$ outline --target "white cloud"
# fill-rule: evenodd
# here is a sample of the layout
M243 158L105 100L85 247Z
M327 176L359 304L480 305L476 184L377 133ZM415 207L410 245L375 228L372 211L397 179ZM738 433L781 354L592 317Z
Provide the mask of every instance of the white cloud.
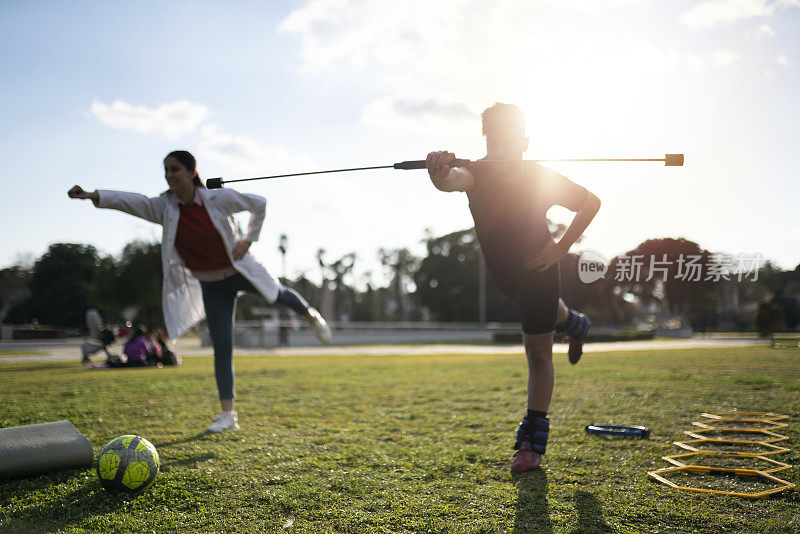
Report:
M371 61L385 64L399 64L410 58L423 64L447 51L458 51L463 58L463 65L468 67L476 57L475 52L495 52L512 49L517 35L527 39L534 35L533 28L541 12L555 6L587 14L618 9L636 4L639 0L520 0L455 0L387 2L383 0L312 0L304 6L294 10L280 23L277 31L298 36L301 41L300 56L304 69L311 71L332 69L341 64L364 69Z
M512 38L505 29L510 20L514 25L533 20L532 8L522 0L513 0L495 3L488 0L456 0L389 2L378 0L313 0L304 6L291 12L279 25L279 32L295 35L300 41L301 70L308 74L334 73L335 80L348 75L362 76L367 71L371 77L364 82L398 94L429 94L418 90L420 86L447 80L450 85L475 78L474 67L489 58L502 65L508 61L506 50L515 50L521 32ZM502 20L503 29L496 28Z
M788 59L782 54L779 54L776 59L777 63L786 67L789 63Z
M566 7L575 10L587 13L596 13L604 11L610 11L622 8L633 6L640 3L639 0L606 0L602 1L592 0L549 0L549 3L562 7Z
M211 113L206 106L184 100L163 104L153 108L143 105L135 106L121 100L117 100L110 104L94 101L91 106L91 114L103 123L113 128L131 130L146 134L153 133L164 135L167 139L175 139L184 134L195 134L200 139L195 152L199 160L220 166L227 172L252 175L268 173L293 172L287 169L304 169L309 167L310 161L306 156L295 154L285 146L264 144L248 136L234 134L220 133L217 124L203 122Z
M217 133L218 129L217 124L203 124L200 129L201 135L204 137L210 137Z
M607 17L598 25L596 12L633 6L633 0L599 2L586 0L458 0L390 2L374 0L313 0L290 13L281 23L278 31L298 38L302 73L314 80L343 85L357 83L364 94L376 95L362 110L361 124L399 129L415 133L424 130L436 138L438 128L459 128L471 113L474 121L479 111L497 101L514 102L535 113L575 106L572 101L592 86L592 110L607 109L657 79L661 84L664 72L677 67L682 53L653 43L643 37L623 31L623 18Z
M406 130L428 131L439 128L446 124L449 129L454 123L477 124L479 113L471 110L468 105L460 102L444 102L435 98L399 98L391 95L377 98L366 105L362 112L361 119L362 124L369 126L394 129L400 127Z
M689 27L707 27L719 24L725 24L756 17L768 17L773 15L776 10L800 7L800 0L704 0L697 4L682 15L680 21ZM745 37L757 39L763 36L773 37L776 33L769 25L761 24L755 32L751 31L746 32Z
M687 53L686 59L688 64L691 69L698 72L702 71L706 69L706 61L702 58L696 54L692 53Z
M737 61L741 58L740 54L726 50L719 50L714 52L711 56L711 60L716 64L721 66L725 66Z
M159 133L169 139L176 139L182 135L196 130L199 126L209 115L209 110L203 105L183 100L162 104L154 108L143 105L134 105L118 99L109 105L96 100L92 102L90 112L94 116L104 124L116 129L125 129L137 131L143 133Z
M765 24L761 24L754 30L748 30L745 34L745 38L749 39L758 40L763 37L774 37L776 34L774 30L769 25Z
M388 2L381 0L313 0L304 6L293 11L279 24L278 32L295 35L299 40L302 69L308 73L334 72L337 77L344 75L342 69L354 69L357 73L378 71L378 79L369 79L369 83L382 82L400 95L396 82L401 81L405 88L446 81L450 88L463 81L474 86L477 75L486 79L500 71L530 67L532 51L541 56L554 49L570 49L586 46L589 39L580 31L580 23L597 27L592 13L631 6L636 0L608 0L601 2L590 0L507 0L500 2L492 0L456 0ZM572 31L564 32L565 25L571 25Z
M706 27L721 23L729 23L747 18L769 16L774 12L775 4L768 4L767 0L705 0L696 5L681 16L681 22L692 27Z
M671 70L680 63L681 52L677 49L660 47L642 39L629 41L625 47L619 50L620 57L624 58L625 63L631 68L654 75L659 75L664 72Z
M197 149L197 155L199 160L212 162L223 166L225 171L238 175L259 176L266 174L279 174L285 172L299 172L310 167L310 160L306 156L294 153L285 146L264 144L248 136L219 133L215 133L200 142Z
M685 57L686 63L693 71L698 72L704 71L710 66L725 67L741 59L741 54L727 50L718 50L707 56L701 56L692 52L686 53Z
M379 126L391 125L417 132L422 123L438 118L440 124L458 122L460 118L503 97L495 88L509 85L507 72L519 73L518 64L527 58L533 45L544 38L531 32L508 31L509 22L515 26L536 23L530 3L539 5L543 2L472 0L442 0L435 2L387 2L375 0L313 0L304 6L291 12L281 24L278 31L298 36L300 44L301 70L309 76L335 81L351 77L380 96L362 109L362 125Z

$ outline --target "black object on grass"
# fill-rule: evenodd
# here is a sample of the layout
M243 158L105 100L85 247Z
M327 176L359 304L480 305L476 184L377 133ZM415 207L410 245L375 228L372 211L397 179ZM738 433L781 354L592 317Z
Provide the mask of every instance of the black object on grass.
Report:
M585 432L611 438L621 437L619 438L636 438L647 439L650 435L650 429L643 426L619 425L595 424L585 426Z

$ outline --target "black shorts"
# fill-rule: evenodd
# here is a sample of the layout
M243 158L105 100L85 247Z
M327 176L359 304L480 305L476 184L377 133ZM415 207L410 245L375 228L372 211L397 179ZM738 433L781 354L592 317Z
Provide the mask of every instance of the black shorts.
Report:
M504 276L496 276L492 273L493 278L503 293L517 303L520 309L523 333L531 335L542 334L554 331L557 323L558 304L560 296L560 276L559 265L556 264L544 272L534 271L527 271Z

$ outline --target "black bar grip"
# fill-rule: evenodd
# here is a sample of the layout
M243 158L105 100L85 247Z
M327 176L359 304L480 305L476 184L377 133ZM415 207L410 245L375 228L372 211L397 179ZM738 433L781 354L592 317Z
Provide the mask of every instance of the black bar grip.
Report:
M405 161L393 164L393 168L402 170L425 169L426 167L426 160L411 160L409 161ZM462 159L456 159L451 163L451 167L462 167L467 166L470 162L470 160Z
M206 180L206 187L209 189L213 189L222 188L223 186L223 179L221 178L211 178Z

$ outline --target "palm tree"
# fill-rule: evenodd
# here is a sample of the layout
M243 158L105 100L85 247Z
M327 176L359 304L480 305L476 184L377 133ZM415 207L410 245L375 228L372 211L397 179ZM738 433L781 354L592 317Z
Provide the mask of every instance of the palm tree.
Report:
M282 268L283 278L285 279L287 278L286 265L286 256L288 244L288 236L282 233L279 237L278 249L282 256Z
M333 271L334 281L334 316L338 320L342 319L341 315L343 311L342 300L341 295L344 284L344 277L353 270L354 262L357 255L353 252L345 255L341 258L337 260L328 267Z
M396 310L395 317L399 320L406 320L408 310L406 309L403 288L403 280L409 277L414 270L418 260L407 248L403 248L390 250L380 248L378 252L380 260L383 265L392 269L393 273L393 279L392 284L394 291Z

